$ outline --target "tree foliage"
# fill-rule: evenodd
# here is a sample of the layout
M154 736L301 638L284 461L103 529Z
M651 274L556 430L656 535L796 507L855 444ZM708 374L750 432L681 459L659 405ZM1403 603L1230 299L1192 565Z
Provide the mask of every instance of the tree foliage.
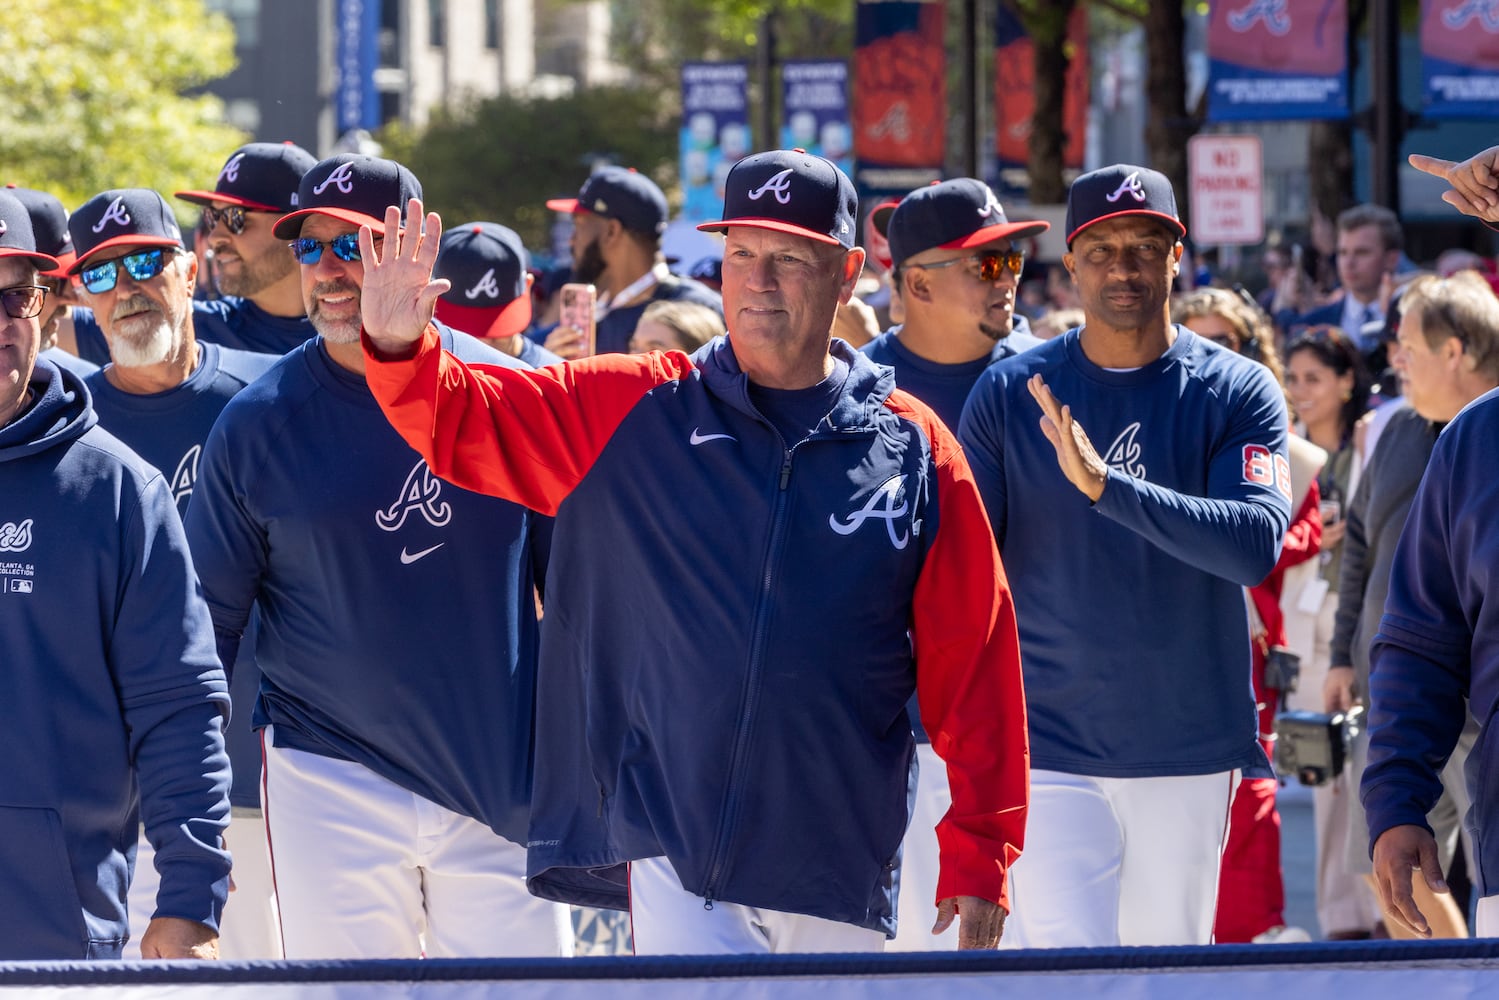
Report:
M637 168L671 191L675 174L677 123L675 114L664 111L657 94L637 88L589 87L568 97L530 99L506 96L475 101L455 110L437 112L422 132L394 122L379 135L387 155L408 165L422 182L426 204L451 224L466 221L496 221L516 230L529 247L547 246L552 216L543 203L549 198L572 197L597 162L606 161Z
M222 102L213 96L187 94L192 89L228 73L234 66L234 34L227 19L207 11L202 0L6 0L6 29L0 32L0 156L5 181L51 191L71 208L102 190L119 187L153 187L164 192L211 183L228 152L247 138L224 122Z

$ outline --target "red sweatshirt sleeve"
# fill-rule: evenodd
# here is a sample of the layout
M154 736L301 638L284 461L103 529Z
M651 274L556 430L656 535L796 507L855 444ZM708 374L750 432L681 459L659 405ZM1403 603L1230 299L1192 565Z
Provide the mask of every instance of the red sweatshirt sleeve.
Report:
M1274 572L1279 572L1304 562L1321 552L1322 523L1320 513L1320 491L1318 485L1312 482L1300 508L1293 516L1291 524L1284 538L1281 555Z
M1018 636L1009 588L978 489L965 457L948 429L928 413L913 408L907 415L926 426L937 466L938 530L917 583L911 627L917 666L917 691L922 720L936 753L946 762L953 805L937 827L941 861L936 900L967 894L987 899L1010 909L1007 872L1022 851L1028 802L1030 762ZM902 394L896 393L890 408L900 411Z
M627 413L653 388L691 372L693 366L685 354L605 355L535 370L468 365L442 349L435 328L429 325L410 358L381 359L368 339L364 341L367 382L390 423L425 460L434 474L463 488L507 499L550 515L585 475Z

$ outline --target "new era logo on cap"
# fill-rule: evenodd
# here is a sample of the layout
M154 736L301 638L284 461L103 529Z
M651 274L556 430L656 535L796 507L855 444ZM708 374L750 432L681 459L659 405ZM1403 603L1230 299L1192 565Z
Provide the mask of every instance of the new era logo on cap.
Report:
M176 192L176 197L200 205L222 202L260 211L283 212L295 209L298 204L297 193L301 178L318 162L313 155L294 143L249 143L234 151L221 168L213 191L193 190Z
M120 245L182 247L182 234L171 208L162 195L153 189L133 188L101 192L77 209L67 221L77 258L69 268L69 273L77 272L91 254Z
M996 196L984 181L966 177L952 179L913 191L902 200L889 217L885 234L889 243L893 264L898 265L915 255L931 248L962 249L977 247L1002 239L1016 240L1048 231L1049 223L1042 221L1009 222Z
M0 190L0 258L19 257L28 259L45 272L55 270L60 265L54 257L38 251L28 210L11 190Z
M472 222L448 229L442 234L433 277L449 279L452 286L436 303L436 318L441 322L479 338L498 339L522 332L530 325L532 314L528 283L529 256L519 236L509 228L491 222Z
M1069 189L1066 217L1067 243L1069 247L1077 236L1088 227L1111 218L1127 216L1144 216L1158 219L1167 225L1178 239L1185 237L1186 231L1179 218L1173 189L1168 178L1155 170L1127 164L1118 164L1080 175Z
M729 172L725 185L725 207L723 220L699 225L700 230L722 232L732 225L781 231L848 248L855 246L856 193L849 178L830 160L796 149L759 153L739 160Z
M386 208L394 205L398 207L404 224L408 200L423 196L420 184L408 169L395 161L358 154L340 154L317 163L303 175L297 193L296 210L278 220L273 231L276 238L289 240L299 237L303 220L307 215L320 214L336 218L356 226L367 225L377 229L383 227Z
M553 211L572 213L587 212L618 220L626 229L658 236L665 230L668 216L668 206L664 193L652 180L633 169L607 165L591 175L580 188L576 198L547 200L546 206Z

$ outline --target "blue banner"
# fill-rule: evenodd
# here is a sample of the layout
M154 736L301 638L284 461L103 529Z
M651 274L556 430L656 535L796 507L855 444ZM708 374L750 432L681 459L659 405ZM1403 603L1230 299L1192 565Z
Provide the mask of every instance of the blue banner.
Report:
M1423 0L1421 7L1421 39L1423 86L1423 118L1499 118L1499 3L1494 0Z
M1219 0L1210 5L1208 40L1210 63L1207 118L1213 122L1348 118L1347 0Z
M848 65L842 60L787 61L782 67L783 111L781 142L782 148L801 148L831 160L852 177L852 138L848 94Z
M335 91L336 118L340 134L357 128L374 129L380 125L380 100L374 84L374 73L378 63L378 34L380 11L379 0L338 0L336 15L336 53L338 82Z
M712 221L722 217L725 179L732 166L751 151L751 133L748 117L747 85L748 69L746 63L684 63L681 70L683 124L680 133L680 176L684 192L682 218L693 222Z

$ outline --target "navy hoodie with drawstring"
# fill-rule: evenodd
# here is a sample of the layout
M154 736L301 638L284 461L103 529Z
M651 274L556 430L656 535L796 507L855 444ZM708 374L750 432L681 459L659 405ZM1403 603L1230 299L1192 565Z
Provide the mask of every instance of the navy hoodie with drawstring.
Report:
M85 959L118 957L128 934L125 902L140 821L154 847L161 881L156 916L186 918L216 928L228 891L229 857L219 844L228 818L229 769L221 728L228 701L225 679L179 518L163 476L97 425L87 390L77 376L39 359L30 381L35 401L0 431L0 733L7 763L0 796L0 959Z

